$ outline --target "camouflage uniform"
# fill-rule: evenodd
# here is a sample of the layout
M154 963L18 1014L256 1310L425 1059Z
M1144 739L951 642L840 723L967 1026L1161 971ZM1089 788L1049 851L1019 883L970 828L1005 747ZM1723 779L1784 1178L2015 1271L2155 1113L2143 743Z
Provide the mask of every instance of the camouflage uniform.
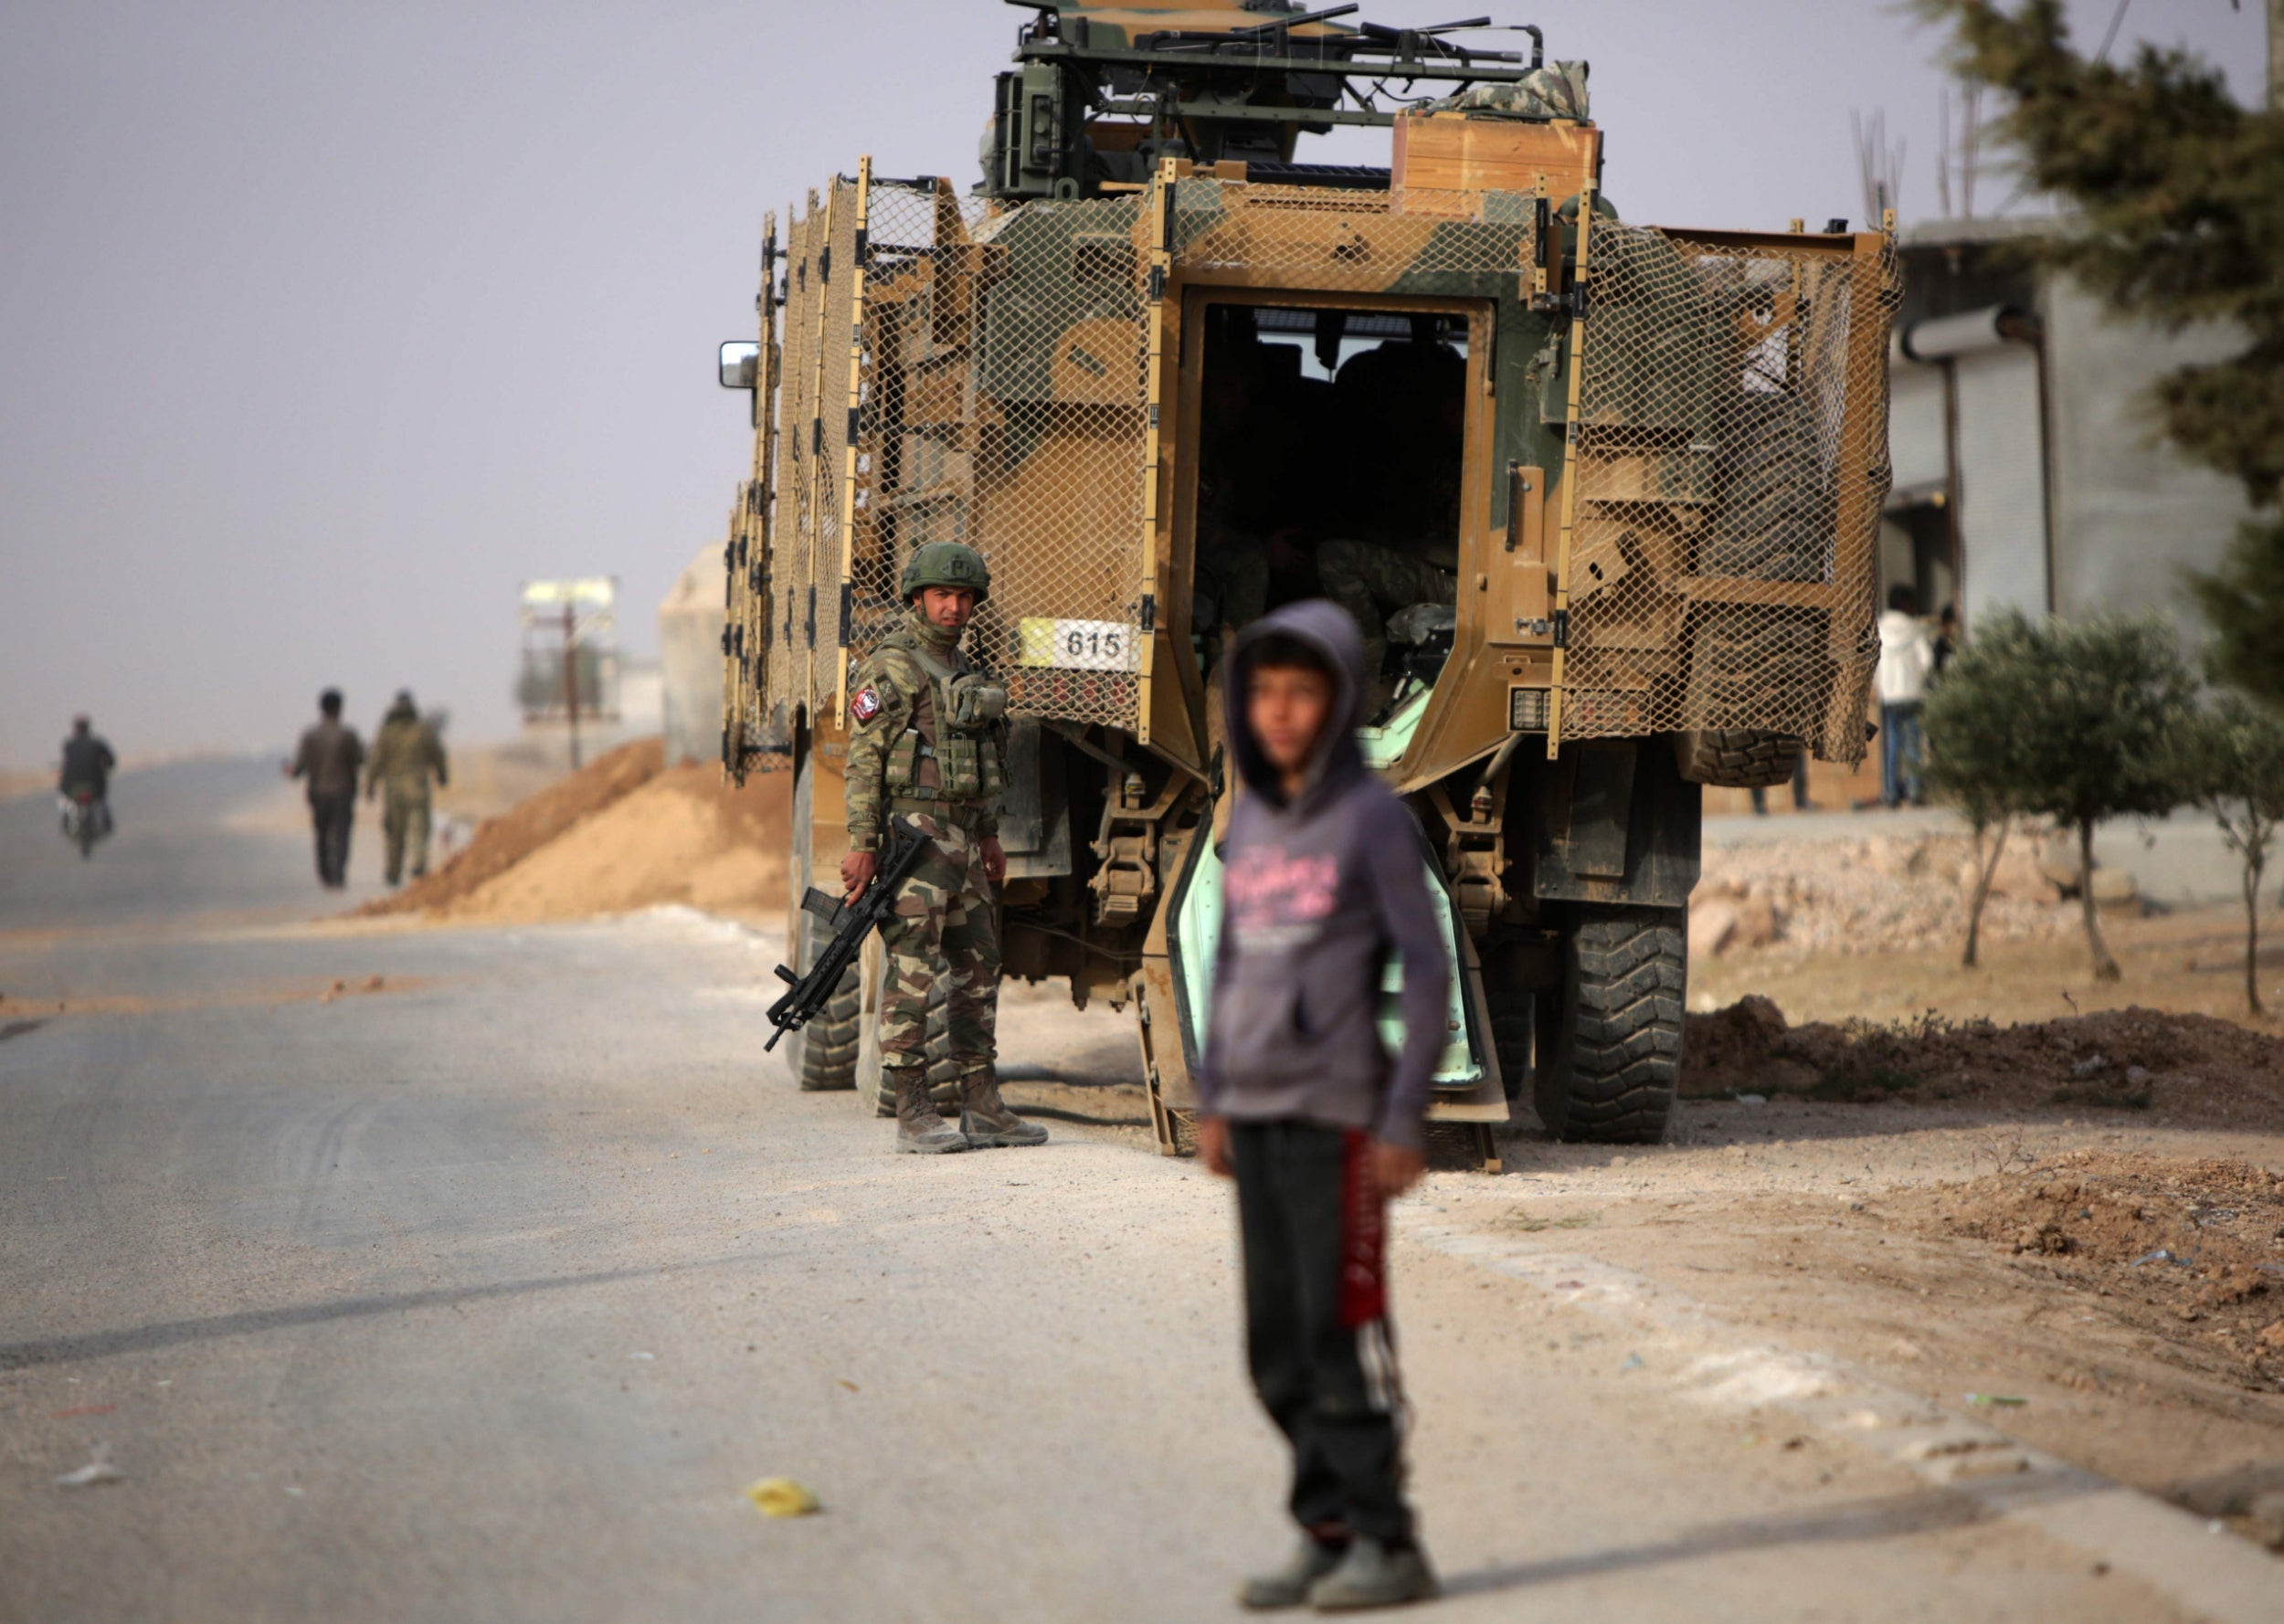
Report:
M400 695L379 730L366 767L368 799L376 789L385 791L384 819L386 881L393 886L399 883L409 854L411 877L418 879L426 874L431 820L430 774L439 786L449 781L446 754L432 725L419 717L408 695Z
M985 867L984 848L998 833L996 806L1004 785L1005 688L960 652L957 641L914 613L904 627L884 638L851 678L851 732L845 783L850 849L877 852L888 817L901 815L930 842L904 885L883 933L887 971L881 1003L882 1060L899 1100L900 1149L915 1130L932 1132L925 1081L928 1005L939 976L946 982L946 1047L961 1076L962 1132L969 1144L1036 1144L1046 1134L1007 1112L996 1092L996 1019L1000 963L995 890Z
M1316 564L1325 596L1349 612L1364 635L1369 691L1369 712L1376 715L1389 694L1383 671L1389 646L1382 610L1398 610L1417 604L1456 605L1456 575L1413 553L1367 542L1336 539L1320 543Z

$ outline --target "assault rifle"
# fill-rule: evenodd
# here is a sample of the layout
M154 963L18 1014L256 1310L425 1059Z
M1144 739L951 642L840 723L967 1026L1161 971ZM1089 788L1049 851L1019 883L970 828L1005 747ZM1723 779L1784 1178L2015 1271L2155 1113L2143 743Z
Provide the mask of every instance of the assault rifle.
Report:
M926 845L926 838L904 818L892 818L888 840L870 884L853 903L813 888L807 891L801 911L821 919L833 933L805 975L781 964L775 972L791 988L769 1007L767 1017L777 1029L764 1047L767 1052L785 1033L804 1027L831 998L846 968L856 960L868 935L887 918L899 888L916 864Z

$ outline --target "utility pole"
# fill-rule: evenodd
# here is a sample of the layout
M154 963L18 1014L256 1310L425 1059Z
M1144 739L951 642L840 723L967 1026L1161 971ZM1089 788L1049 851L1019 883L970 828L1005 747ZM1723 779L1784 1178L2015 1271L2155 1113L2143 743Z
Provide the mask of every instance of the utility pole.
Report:
M564 715L571 718L571 772L577 772L577 607L564 602ZM2278 5L2284 5L2284 0L2278 0Z

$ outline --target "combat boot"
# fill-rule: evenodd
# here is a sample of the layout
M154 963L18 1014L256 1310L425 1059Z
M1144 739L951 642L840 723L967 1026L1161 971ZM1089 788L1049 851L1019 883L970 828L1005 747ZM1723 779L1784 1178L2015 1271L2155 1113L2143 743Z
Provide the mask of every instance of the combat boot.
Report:
M901 1154L934 1155L963 1151L969 1147L969 1141L943 1120L931 1099L923 1068L898 1068L887 1071L894 1094L898 1124L894 1150Z
M1000 1096L994 1069L987 1064L965 1074L961 1080L961 1104L960 1131L972 1147L1035 1146L1045 1143L1049 1134L1043 1126L1025 1122L1006 1107Z
M1307 1602L1318 1611L1365 1610L1402 1605L1434 1598L1440 1589L1423 1554L1415 1545L1395 1549L1372 1539L1360 1536L1353 1540L1337 1567L1310 1586Z

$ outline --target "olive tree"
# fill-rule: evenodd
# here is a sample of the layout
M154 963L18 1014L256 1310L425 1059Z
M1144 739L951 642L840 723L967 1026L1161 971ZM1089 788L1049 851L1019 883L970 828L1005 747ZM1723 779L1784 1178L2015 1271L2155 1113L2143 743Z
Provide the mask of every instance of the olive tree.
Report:
M2025 647L2032 628L2019 615L2002 617L1954 655L1925 701L1923 780L1930 795L1957 807L1971 822L1975 836L1976 875L1969 902L1962 965L1971 969L1978 965L1980 921L2014 818L2025 809L2021 792L2029 776L2025 758L2024 706L2013 690L2036 670Z
M2258 976L2259 891L2270 850L2284 817L2284 717L2237 694L2226 691L2187 722L2175 741L2174 769L2184 796L2211 814L2227 846L2241 860L2247 936L2245 993L2251 1014L2264 1014Z
M2033 622L2008 611L1979 629L1975 641L1947 667L1944 681L1928 701L1927 749L1936 779L1971 817L2043 816L2076 831L2079 853L2083 920L2096 979L2117 980L2121 973L2103 937L2093 894L2093 836L2098 824L2119 816L2162 816L2184 799L2176 776L2175 738L2190 716L2197 687L2169 626L2161 619L2113 617Z

